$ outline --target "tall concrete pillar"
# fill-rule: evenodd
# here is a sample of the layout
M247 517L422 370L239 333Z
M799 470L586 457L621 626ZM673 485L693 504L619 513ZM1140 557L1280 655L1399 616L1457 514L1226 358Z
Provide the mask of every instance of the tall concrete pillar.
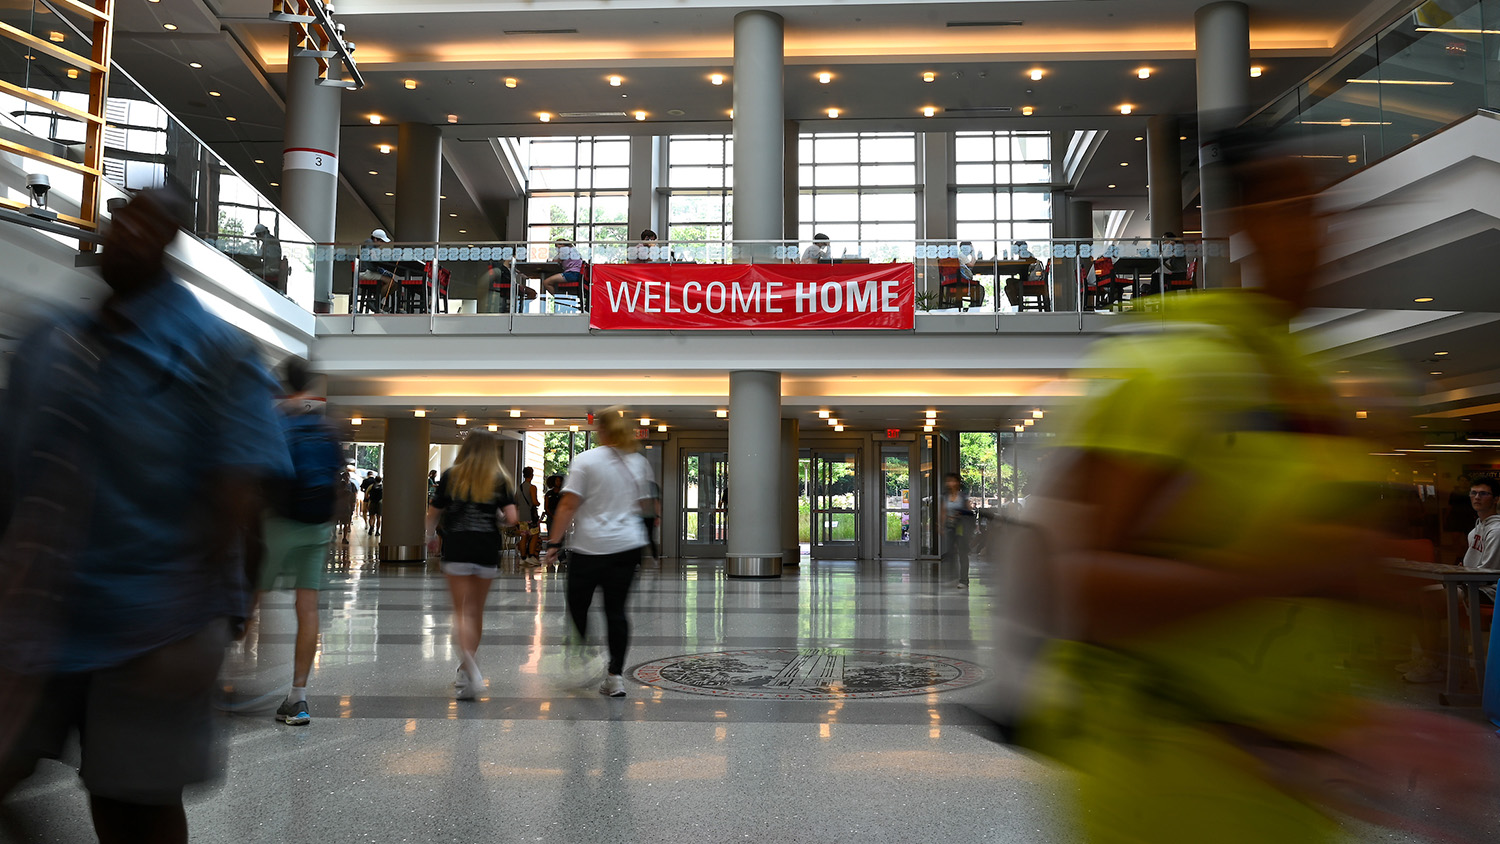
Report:
M281 201L283 210L314 242L328 244L334 241L340 130L340 88L317 85L318 69L316 58L288 56L285 135L281 182ZM319 255L314 265L314 311L320 313L330 313L333 294L333 262L329 255ZM289 52L297 45L293 38Z
M1183 233L1181 148L1179 123L1175 115L1162 114L1149 117L1147 130L1149 195L1151 224L1150 230L1153 238L1160 238L1169 233L1179 236Z
M1228 213L1234 202L1233 188L1214 141L1217 134L1233 127L1246 116L1249 105L1249 32L1248 9L1244 2L1214 2L1199 9L1195 15L1200 155L1200 176L1203 229L1205 239L1226 239L1233 233ZM1238 287L1238 271L1228 260L1226 243L1217 246L1226 251L1223 256L1206 258L1207 284L1216 287Z
M1093 201L1071 199L1067 202L1068 232L1069 238L1075 238L1086 242L1094 236L1093 213ZM1068 270L1071 276L1067 283L1075 298L1080 295L1081 279L1084 268L1090 264L1092 259L1079 257L1068 261Z
M739 13L734 17L733 142L733 220L735 240L779 241L784 235L785 174L784 25L782 17L772 12L752 10ZM769 260L774 247L747 248L746 257L750 260Z
M380 559L385 562L424 562L426 558L425 543L426 478L428 470L430 430L429 419L397 417L387 420L384 454L383 499L383 526L380 541Z
M783 564L781 518L782 498L781 375L777 372L755 371L735 371L730 373L729 427L729 458L726 574L731 577L780 577Z
M394 240L404 242L437 242L440 213L442 142L440 129L432 125L404 122L398 126L396 203Z
M659 206L657 190L661 183L661 150L662 138L657 136L631 136L630 141L630 152L628 224L627 239L633 241L646 229L657 231L661 242L666 243L667 234L659 228Z
M938 244L955 239L954 202L952 187L954 176L953 154L955 137L950 132L923 132L919 136L921 154L919 176L922 187L922 211L918 226L919 238ZM917 292L930 294L937 299L941 281L938 261L923 259L918 265Z
M784 185L783 238L795 245L800 237L800 122L788 120L784 124L784 139L783 143L784 157Z
M781 478L780 495L782 503L781 516L781 538L783 550L782 558L784 566L799 566L801 555L798 527L799 478L798 471L800 421L794 418L781 420Z

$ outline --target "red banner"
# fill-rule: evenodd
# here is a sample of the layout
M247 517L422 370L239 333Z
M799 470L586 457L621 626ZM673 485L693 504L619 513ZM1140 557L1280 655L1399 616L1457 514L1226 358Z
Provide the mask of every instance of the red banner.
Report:
M590 327L598 329L717 330L911 330L914 326L914 264L599 264L592 267Z

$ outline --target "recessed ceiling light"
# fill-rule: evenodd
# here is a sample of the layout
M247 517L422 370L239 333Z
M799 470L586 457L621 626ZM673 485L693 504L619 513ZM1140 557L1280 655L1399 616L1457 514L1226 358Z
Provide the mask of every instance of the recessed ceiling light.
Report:
M1132 113L1133 109L1133 106L1129 104L1124 104L1120 106L1120 113L1124 115L1128 115Z
M1179 137L1180 142L1181 141L1186 141L1188 137L1184 135Z
M76 68L67 68L67 77L71 79L77 79L80 75L80 71Z
M634 111L634 116L637 121L645 121L647 118L647 113L644 111Z
M551 118L551 114L547 112L541 112L538 116L540 121L545 123L550 122Z
M556 421L554 418L545 418L542 423L547 426L551 426L555 425Z
M640 426L645 427L649 427L651 423L650 417L640 417L639 422Z
M1439 351L1435 352L1436 357L1437 356L1445 356L1449 354L1449 352L1447 351Z
M468 233L468 230L466 229L461 229L460 228L459 233Z
M381 154L389 154L392 150L391 145L387 144L378 144L378 149Z
M416 418L424 418L427 412L423 409L417 409L413 411Z
M1107 186L1110 189L1116 189L1117 185L1113 184L1111 184Z
M934 107L928 106L921 109L924 117L930 118L935 116L936 110Z
M508 77L504 79L504 83L505 87L510 88L516 88L518 85L518 80L512 77Z
M1034 419L1040 419L1044 418L1044 411L1040 409L1036 409L1032 411L1032 415Z
M171 31L175 31L178 29L177 25L170 23L165 23L162 25L165 30Z
M406 89L411 90L416 88L418 84L416 80L412 79L403 79L403 84Z
M1022 111L1023 115L1027 116L1031 116L1034 112L1034 108L1031 106L1023 106Z
M1434 376L1438 376L1443 374L1443 372L1441 371L1431 371L1430 370L1429 375Z
M929 419L929 420L937 418L937 410L926 410L924 413L925 418Z
M922 428L925 433L933 433L935 430L935 426L931 425L927 425Z
M833 119L837 119L840 115L840 110L837 108L829 108L827 112L829 118Z
M664 424L657 425L658 432L664 433L668 431L668 426Z
M579 425L569 425L569 431L575 433L579 431Z
M499 425L495 424L488 425L488 430L491 432L498 432Z
M265 163L263 159L254 159L254 163L257 164L263 164Z
M1134 138L1135 141L1140 142L1145 140L1144 136L1138 136Z
M513 409L509 411L510 418L520 418L522 415L522 411L518 409Z
M1137 75L1139 79L1149 79L1151 75L1151 68L1143 67L1137 70Z
M451 213L449 214L450 218L455 218L459 215L456 213Z
M723 74L719 73L715 73L710 75L710 81L712 85L718 86L723 84L725 78Z
M608 77L608 84L613 87L620 87L623 83L622 77L617 75L612 75Z
M440 195L440 200L447 200L449 196L445 195Z
M1034 81L1038 81L1042 79L1044 75L1044 71L1041 69L1032 69L1029 74L1030 78Z
M1121 162L1120 166L1125 167L1126 167L1130 166L1128 162Z
M727 418L729 411L720 409L715 411L716 418Z
M202 69L203 65L200 63L195 61L189 63L189 67L195 69Z
M823 84L829 84L832 78L832 74L828 72L820 72L818 75L818 81Z
M831 417L831 411L825 410L819 410L817 413L819 419L827 419Z
M220 97L221 93L217 91L212 91L212 90L208 92L211 97Z
M1421 297L1413 299L1415 303L1426 303L1434 301L1433 297Z
M927 71L922 74L922 78L925 83L933 83L937 77L936 73L931 71Z
M394 192L386 192L385 195L389 197L393 197L395 196Z
M1250 69L1250 76L1253 78L1260 78L1263 74L1264 69L1260 66L1252 66Z
M457 124L459 117L455 114L447 114L447 122L451 124Z
M358 426L362 425L363 420L361 416L355 415L350 418L350 424L354 426Z
M466 417L460 416L456 417L455 421L458 426L466 426L468 421Z
M846 428L842 425L837 425L833 427L835 432L843 432Z
M279 187L279 182L270 182L269 184L274 187Z
M229 122L236 122L237 118L233 116L228 116L224 119Z
M368 174L373 176L375 175L379 175L378 171L374 170L369 170Z

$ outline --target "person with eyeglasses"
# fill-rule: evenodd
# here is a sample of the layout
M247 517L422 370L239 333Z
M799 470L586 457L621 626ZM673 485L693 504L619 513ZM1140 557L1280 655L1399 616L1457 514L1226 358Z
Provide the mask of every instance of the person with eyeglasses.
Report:
M1496 578L1500 581L1500 501L1496 498L1500 490L1500 481L1487 477L1479 477L1470 482L1468 494L1477 521L1467 535L1467 544L1460 564L1468 570L1496 570ZM1436 586L1424 590L1421 608L1423 619L1419 634L1420 655L1411 662L1397 667L1409 669L1402 675L1407 682L1418 683L1440 682L1447 677L1438 655L1441 651L1437 635L1438 624L1444 610L1442 587ZM1488 603L1494 604L1496 596L1496 585L1479 587Z

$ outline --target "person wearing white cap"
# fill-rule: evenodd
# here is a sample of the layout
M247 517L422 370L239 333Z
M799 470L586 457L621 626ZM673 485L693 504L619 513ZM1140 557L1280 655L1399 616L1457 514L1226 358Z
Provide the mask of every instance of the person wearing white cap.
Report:
M378 285L373 310L380 311L387 310L396 282L393 270L388 266L367 261L360 261L359 281L374 282ZM377 228L371 231L370 237L364 242L365 247L380 243L390 243L391 239L384 229Z

